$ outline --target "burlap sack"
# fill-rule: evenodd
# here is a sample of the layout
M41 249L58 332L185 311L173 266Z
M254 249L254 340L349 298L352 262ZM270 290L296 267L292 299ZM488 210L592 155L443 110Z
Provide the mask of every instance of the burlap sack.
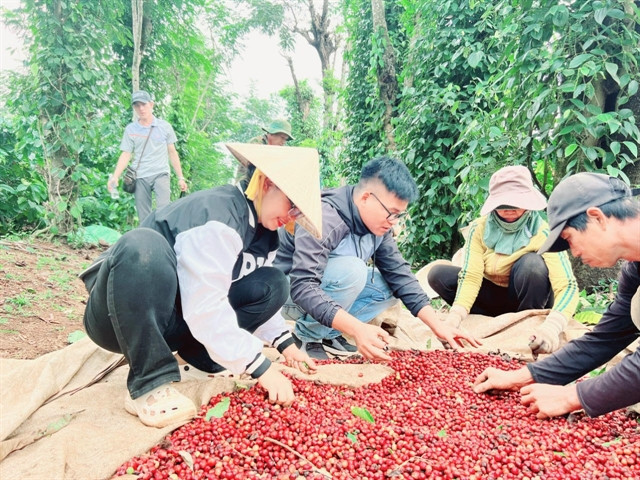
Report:
M82 388L119 363L121 356L104 351L85 338L76 344L34 360L18 360L0 359L0 434L0 479L5 480L41 480L58 479L81 480L108 479L120 465L132 457L144 453L179 425L158 429L145 426L123 409L128 365L119 366L91 386ZM471 331L484 342L481 348L469 351L498 352L517 358L532 359L527 347L529 331L544 320L546 311L530 311L493 318L471 315L461 326ZM374 319L375 323L390 331L394 348L426 350L443 347L427 327L399 304ZM322 382L349 385L356 387L379 381L391 372L389 366L367 363L362 365L336 364L321 366L317 375L307 376L282 366L278 367L300 377ZM211 397L220 393L234 391L238 382L247 385L255 383L245 378L216 377L197 380L186 380L176 384L176 388L199 405L207 404ZM565 332L563 343L584 333L588 329L572 320ZM265 349L265 353L276 362L282 359L274 349ZM624 352L610 364L616 363Z

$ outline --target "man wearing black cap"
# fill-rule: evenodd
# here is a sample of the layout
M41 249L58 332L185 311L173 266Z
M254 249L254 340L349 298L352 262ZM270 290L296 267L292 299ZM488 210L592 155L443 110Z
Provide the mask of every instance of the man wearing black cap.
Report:
M495 390L520 390L522 401L539 418L553 417L581 409L593 417L640 402L640 348L623 358L621 362L601 375L573 383L596 368L606 363L640 337L640 203L632 197L640 194L640 189L630 189L628 185L620 180L606 175L590 173L580 173L563 180L553 192L548 203L549 237L538 253L570 249L573 255L592 267L611 267L620 259L627 260L620 272L617 295L595 328L581 337L572 341L549 357L514 371L505 371L489 368L479 375L474 384L474 390L479 393ZM532 344L539 340L533 337Z
M156 194L156 208L160 208L170 203L169 160L178 178L180 191L187 191L187 185L182 173L181 164L175 145L177 138L171 125L167 122L154 116L153 111L154 102L148 92L140 90L132 93L132 104L138 120L126 126L120 147L122 151L113 174L109 179L107 186L110 192L117 187L120 176L133 158L132 167L136 172L137 179L134 193L139 222L143 221L149 214L152 208L152 192Z

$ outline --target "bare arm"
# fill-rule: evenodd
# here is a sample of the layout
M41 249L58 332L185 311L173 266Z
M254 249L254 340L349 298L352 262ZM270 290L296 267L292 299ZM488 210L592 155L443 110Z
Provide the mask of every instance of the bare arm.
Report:
M182 170L180 161L179 156L174 144L169 144L167 147L170 162L178 178L180 190L183 192L187 190L187 185L182 173Z
M131 152L123 151L122 152L118 159L114 172L110 177L108 181L107 187L109 192L110 192L117 187L120 176L126 168L130 161L132 156Z

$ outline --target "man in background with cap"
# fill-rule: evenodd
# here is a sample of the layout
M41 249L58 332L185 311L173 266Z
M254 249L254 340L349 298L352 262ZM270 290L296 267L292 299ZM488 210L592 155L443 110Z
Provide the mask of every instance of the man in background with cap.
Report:
M248 143L262 144L267 145L284 146L289 141L294 139L291 133L292 130L291 125L287 120L281 119L275 119L266 127L261 127L265 134L257 136L251 139Z
M177 138L171 125L167 122L154 116L153 111L154 102L148 92L140 90L133 93L132 98L132 103L137 120L127 125L120 146L122 152L118 160L113 174L110 178L107 185L109 192L116 188L121 175L125 170L133 157L132 167L136 172L137 179L134 193L139 222L143 221L152 210L152 192L156 194L156 208L160 208L170 203L169 160L178 178L180 190L184 193L187 189L187 184L183 175L180 160L175 145Z
M582 409L592 418L640 402L640 353L638 349L623 358L621 362L601 375L573 383L594 369L606 363L640 337L640 204L634 196L640 194L639 188L632 190L621 180L606 175L591 173L579 173L562 181L553 192L548 203L549 237L538 253L570 249L574 257L580 257L584 263L594 267L611 267L620 259L628 260L621 269L616 297L593 330L572 341L549 357L514 371L505 371L489 368L479 375L474 384L474 392L479 393L495 390L520 390L522 401L539 418L553 417Z

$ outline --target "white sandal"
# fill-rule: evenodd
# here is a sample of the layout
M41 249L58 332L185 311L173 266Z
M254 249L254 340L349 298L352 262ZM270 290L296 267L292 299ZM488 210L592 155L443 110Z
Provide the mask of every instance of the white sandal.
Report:
M171 424L184 423L196 416L197 412L196 407L190 399L179 392L168 384L165 384L157 389L142 395L140 398L132 399L128 393L125 398L125 408L128 413L138 416L143 424L151 427L162 428Z

